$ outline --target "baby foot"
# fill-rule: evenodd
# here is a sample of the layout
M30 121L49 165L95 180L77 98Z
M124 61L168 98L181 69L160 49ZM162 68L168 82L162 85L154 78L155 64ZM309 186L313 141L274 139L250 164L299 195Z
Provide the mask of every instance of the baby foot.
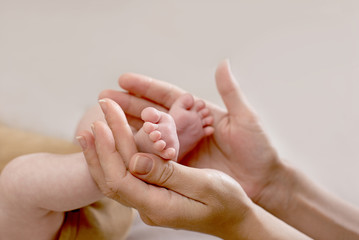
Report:
M169 111L169 113L173 118L176 125L178 138L180 143L179 156L179 161L189 152L195 147L202 138L213 134L214 129L211 125L213 124L213 116L211 115L209 110L206 106L204 101L200 100L195 100L191 94L184 94L176 100Z
M142 111L141 116L142 120L145 122L142 127L135 136L135 139L138 149L143 152L153 153L165 159L171 159L176 160L178 155L179 145L176 129L175 123L172 117L168 114L151 107L148 107Z

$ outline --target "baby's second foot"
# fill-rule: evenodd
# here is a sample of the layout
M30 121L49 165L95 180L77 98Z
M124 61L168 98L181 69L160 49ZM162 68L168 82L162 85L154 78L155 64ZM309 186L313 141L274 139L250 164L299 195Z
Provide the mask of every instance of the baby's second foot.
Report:
M138 148L141 152L153 153L163 158L167 159L176 160L178 155L179 145L176 129L175 123L172 117L168 114L151 107L148 107L142 111L141 116L142 120L145 122L142 127L135 136L135 140Z
M170 110L169 113L173 118L175 122L177 129L177 134L179 139L180 145L179 154L178 158L180 160L195 147L202 138L213 134L214 129L211 125L213 124L213 116L211 115L209 110L206 106L204 101L200 100L195 100L191 94L184 94L175 101Z

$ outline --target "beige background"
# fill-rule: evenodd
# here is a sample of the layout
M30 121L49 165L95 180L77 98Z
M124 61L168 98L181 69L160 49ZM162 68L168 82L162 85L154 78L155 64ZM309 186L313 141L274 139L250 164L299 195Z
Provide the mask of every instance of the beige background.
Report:
M222 105L221 101L216 91L213 77L216 64L227 57L231 60L232 68L249 100L257 110L282 156L290 161L332 192L359 206L358 176L359 164L358 142L359 136L359 0L310 0L193 1L109 1L82 0L78 1L14 0L0 0L0 120L12 125L70 139L77 123L86 108L96 103L98 91L107 88L117 88L117 77L127 71L142 73L177 84L191 92Z

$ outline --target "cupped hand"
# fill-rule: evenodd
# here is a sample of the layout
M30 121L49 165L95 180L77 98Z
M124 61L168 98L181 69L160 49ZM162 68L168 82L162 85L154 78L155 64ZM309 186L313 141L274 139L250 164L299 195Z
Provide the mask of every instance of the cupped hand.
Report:
M237 182L229 176L216 170L191 168L172 161L166 161L152 154L137 153L136 147L131 130L121 109L117 104L109 99L104 99L101 103L107 123L98 121L93 124L93 134L85 131L80 134L86 142L82 146L91 174L101 190L106 196L126 205L137 209L146 224L185 229L202 232L225 238L232 239L234 234L238 234L240 226L247 214L254 205Z
M237 180L251 199L258 202L264 190L276 176L278 171L282 168L282 164L261 126L255 113L247 102L230 70L228 61L224 61L218 66L215 77L218 90L226 107L226 110L222 109L211 103L206 103L214 118L213 127L216 129L213 135L206 138L195 147L189 154L179 161L183 164L191 167L216 169L225 172ZM119 80L120 86L128 92L109 90L104 91L100 94L100 98L110 98L117 102L122 108L126 114L131 125L137 129L142 126L140 115L141 111L146 107L151 106L163 111L167 111L178 97L185 93L185 91L173 85L141 75L129 73L121 76Z

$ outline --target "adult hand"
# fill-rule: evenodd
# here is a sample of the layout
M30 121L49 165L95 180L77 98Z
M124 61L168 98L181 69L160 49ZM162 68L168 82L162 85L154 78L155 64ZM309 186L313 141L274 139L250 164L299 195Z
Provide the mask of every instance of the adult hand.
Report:
M105 195L126 205L137 209L146 224L193 230L219 236L223 238L232 238L239 235L245 234L246 228L240 227L254 205L246 195L238 183L227 175L215 170L190 168L171 161L166 161L154 155L137 152L131 131L124 114L119 106L109 99L100 102L108 125L100 121L93 123L93 135L89 132L81 132L86 144L82 144L83 149L91 174L101 190Z
M250 108L230 71L228 62L222 62L217 69L216 76L217 87L228 111L207 103L207 107L211 110L214 120L215 133L203 141L181 161L189 166L204 167L216 169L223 171L235 178L241 185L245 191L256 203L301 231L317 239L336 239L343 236L349 239L358 239L358 209L328 193L297 170L287 165L280 160L262 129L254 111ZM138 128L141 124L139 118L141 110L148 106L156 107L163 111L168 110L176 99L186 92L172 85L137 74L125 74L119 79L120 86L130 93L111 91L104 91L99 97L110 97L120 104L126 113L132 125Z
M235 79L231 73L228 62L224 61L218 67L216 73L216 81L218 90L228 110L224 110L210 103L206 103L214 118L214 125L215 131L213 136L206 138L191 151L184 159L180 159L180 163L193 167L217 169L228 174L237 180L241 185L247 194L256 202L260 201L265 190L278 175L282 166L276 152L272 146L263 130L255 113L247 103ZM117 102L122 108L126 114L129 120L131 125L137 128L141 127L142 123L139 117L142 110L146 107L151 106L163 111L167 111L178 97L186 92L168 83L137 74L124 74L119 78L119 83L122 88L128 91L128 93L119 91L109 90L104 91L100 94L100 98L108 97Z

